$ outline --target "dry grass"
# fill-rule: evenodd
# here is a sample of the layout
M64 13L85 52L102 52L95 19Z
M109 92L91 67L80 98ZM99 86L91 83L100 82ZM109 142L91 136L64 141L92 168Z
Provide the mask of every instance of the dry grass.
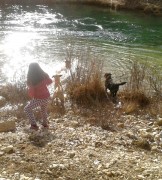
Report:
M70 71L71 73L71 78L68 80L66 89L67 91L68 96L72 102L82 105L93 105L98 104L98 103L103 101L106 97L106 95L104 91L104 87L102 81L102 77L103 61L93 58L90 53L89 49L85 51L83 51L84 53L79 54L77 60L77 62L75 66L75 70L74 72ZM67 59L71 62L73 62L73 60L69 58L73 56L68 52L67 51L68 57ZM69 51L71 52L70 48Z
M153 106L154 102L153 101L156 97L160 98L162 90L161 88L162 82L162 78L160 74L160 70L148 64L147 62L143 63L136 61L130 61L128 72L128 76L127 83L123 91L118 94L119 99L124 102L123 111L128 113L132 113L145 108ZM107 103L111 100L106 98L105 94L104 89L104 84L102 80L103 75L102 70L103 65L99 60L96 65L94 60L92 63L91 59L84 62L79 62L77 67L77 71L78 71L68 83L67 90L70 100L75 103L83 105L96 105L99 103L103 103L107 99Z
M145 94L145 92L139 90L137 91L126 91L122 94L125 94L124 98L125 102L134 104L138 104L136 105L140 107L140 108L145 107L150 104L150 100L151 101L149 97Z
M105 92L103 86L101 82L101 80L98 76L98 74L95 74L93 77L88 80L84 80L86 81L84 83L76 82L77 81L69 83L68 92L69 96L71 100L78 104L83 105L91 105L98 104L100 102L104 101L106 99Z
M26 102L29 98L27 92L26 77L25 72L21 70L19 73L17 71L14 75L11 82L6 84L6 85L1 87L0 96L4 97L5 98L7 103L10 104L15 105L22 104L26 103Z
M1 96L3 96L6 100L7 102L12 104L25 103L28 99L27 91L25 83L12 84L10 83L8 84L1 89Z
M13 76L13 81L12 83L8 83L4 86L1 86L0 96L2 96L5 100L3 111L3 116L7 117L14 116L20 119L25 117L24 111L24 107L29 99L27 92L27 89L25 80L24 76L25 77L23 72L20 73L23 73L19 75L19 77L16 73L14 77ZM16 77L18 76L18 78Z
M158 99L160 105L162 101L162 77L160 73L160 68L157 67L150 64L146 62L144 63L136 61L133 61L130 63L128 75L129 73L128 81L127 85L125 89L121 94L122 99L125 103L123 110L127 113L132 113L142 109L146 110L149 114L156 114L160 112L158 109L155 111L155 106L157 102L155 101ZM152 112L152 113L149 112L153 111Z

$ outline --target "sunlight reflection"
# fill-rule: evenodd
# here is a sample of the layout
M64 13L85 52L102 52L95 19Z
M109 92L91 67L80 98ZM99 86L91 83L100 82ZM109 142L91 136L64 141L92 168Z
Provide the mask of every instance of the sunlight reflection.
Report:
M25 48L27 44L29 44L30 43L32 39L36 39L37 36L39 36L35 33L25 33L19 32L15 32L13 33L8 35L5 40L4 51L7 54L14 57L14 56L16 57L18 53L22 52L23 48Z
M3 42L3 51L5 55L7 58L7 62L3 67L3 72L8 79L8 82L17 81L23 77L26 77L27 72L29 64L32 62L38 62L41 66L50 76L51 77L56 74L62 74L64 78L67 75L65 67L65 63L63 59L61 62L56 60L60 58L61 57L53 56L48 56L48 51L44 51L44 48L40 49L37 48L43 45L46 46L46 40L44 36L40 35L35 32L12 32L14 33L6 34L6 37ZM46 58L48 57L48 61L43 58ZM54 63L53 59L54 57L55 61Z
M3 67L3 72L6 76L8 79L8 81L12 81L14 78L14 80L23 74L26 74L27 72L28 67L31 62L38 62L52 78L52 75L56 74L62 71L64 67L64 62L60 63L59 61L54 63L50 58L49 61L44 61L44 57L45 57L47 52L41 51L41 58L39 53L36 53L36 48L38 47L39 43L41 44L44 40L44 36L39 35L35 32L13 32L12 34L8 34L3 42L3 51L7 58L7 62Z
M15 71L17 74L21 69L21 71L25 71L25 65L29 63L34 61L34 57L32 54L33 48L34 50L34 45L32 40L38 38L38 35L35 33L29 33L15 32L5 37L3 49L5 54L8 58L8 63L6 64L5 65L3 69L3 73L6 74L9 79L13 78L13 76L15 75Z

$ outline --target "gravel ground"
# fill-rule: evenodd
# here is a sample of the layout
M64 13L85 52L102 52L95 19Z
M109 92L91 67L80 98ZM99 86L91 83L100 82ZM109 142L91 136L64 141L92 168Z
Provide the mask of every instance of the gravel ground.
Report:
M93 180L126 179L135 180L139 179L154 180L162 180L162 139L161 126L162 118L158 117L154 119L148 116L121 115L117 122L109 129L105 130L99 126L95 126L86 122L90 122L96 118L95 114L90 114L84 117L68 108L64 115L50 114L49 120L50 124L50 130L44 130L41 129L37 132L29 130L29 126L26 119L20 120L16 120L16 131L14 132L0 133L0 180L84 180Z

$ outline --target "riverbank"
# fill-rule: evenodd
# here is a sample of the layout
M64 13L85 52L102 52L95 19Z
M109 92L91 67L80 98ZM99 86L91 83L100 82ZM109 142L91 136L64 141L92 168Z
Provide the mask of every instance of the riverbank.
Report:
M12 4L16 3L21 4L44 4L63 3L78 3L90 5L95 5L106 6L111 8L115 10L121 9L134 10L140 10L146 13L152 13L155 15L162 15L162 1L160 0L131 0L133 1L127 0L95 0L97 1L91 0L25 0L27 1L21 0L1 0L0 4Z
M135 180L160 180L162 176L161 170L162 166L162 116L161 111L162 103L160 97L153 96L148 99L144 93L130 93L126 91L118 93L117 99L104 95L102 103L98 96L95 96L94 91L97 95L104 90L102 84L97 82L92 70L91 72L95 81L88 81L89 86L83 86L83 80L79 87L78 85L76 90L72 83L79 82L74 80L70 83L70 80L66 83L71 85L70 91L71 99L66 98L64 106L65 108L49 103L48 109L49 111L49 122L50 126L49 130L45 130L41 129L41 115L38 110L34 111L38 126L40 127L39 131L31 131L29 121L26 117L23 111L23 107L28 101L21 92L26 92L26 88L19 91L21 86L10 86L1 88L2 95L1 100L1 115L0 119L5 125L8 120L8 129L13 128L11 132L1 132L7 129L7 124L5 128L1 128L0 139L0 177L3 180L64 180L109 180L124 180L128 179ZM140 81L135 81L135 77L142 73L133 70L133 90L138 87ZM9 99L11 103L11 109L9 109ZM81 104L87 102L87 107ZM75 100L72 92L75 92ZM88 105L93 101L95 104ZM111 102L116 99L118 102ZM13 93L7 93L8 90ZM138 67L136 63L135 69Z
M100 127L92 125L90 122L94 122L101 118L88 109L81 113L79 110L66 107L66 111L64 115L54 114L51 113L49 118L50 128L48 131L39 130L38 132L29 131L29 125L27 119L10 118L16 122L16 127L15 132L0 133L0 139L1 143L0 148L0 178L4 180L54 180L76 180L80 179L85 180L118 180L116 179L124 180L128 179L137 180L160 180L162 176L161 170L162 166L162 133L161 135L162 127L159 122L162 122L162 119L157 117L155 118L145 115L145 116L123 115L118 118L111 119L109 128L104 130ZM116 112L121 110L116 108ZM104 115L101 117L107 119Z

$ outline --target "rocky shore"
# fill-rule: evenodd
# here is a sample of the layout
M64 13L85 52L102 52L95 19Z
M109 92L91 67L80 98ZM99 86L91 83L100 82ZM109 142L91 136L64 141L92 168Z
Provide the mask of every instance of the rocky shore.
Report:
M162 118L158 117L152 118L146 115L136 116L123 114L117 119L110 123L110 127L104 130L99 126L92 125L90 122L95 121L96 117L92 112L87 112L88 115L82 116L78 110L74 111L70 108L68 108L63 116L55 113L50 115L49 119L50 123L50 129L48 130L30 131L28 121L24 119L11 118L10 120L15 121L16 127L15 131L11 132L0 132L0 179L3 180L78 180L103 180L114 179L127 180L125 179L138 180L144 179L151 180L162 180L162 174L161 170L162 166Z

